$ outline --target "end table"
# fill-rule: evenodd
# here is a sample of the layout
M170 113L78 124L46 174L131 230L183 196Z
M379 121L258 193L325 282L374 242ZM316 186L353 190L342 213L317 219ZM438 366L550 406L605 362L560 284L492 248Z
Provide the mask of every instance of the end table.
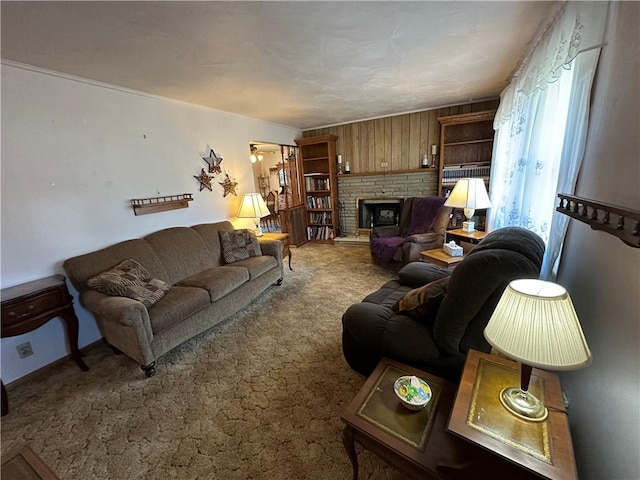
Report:
M443 251L442 248L437 248L420 252L421 260L424 262L431 263L443 268L447 268L454 267L464 259L465 255L459 256L452 256Z
M455 460L456 454L465 447L464 442L444 430L451 408L456 388L454 384L417 369L389 359L383 359L372 373L341 418L345 425L343 432L343 443L353 467L353 480L357 479L359 466L354 443L358 443L410 477L423 478L441 478L437 472L440 463ZM426 381L432 389L433 397L425 408L419 411L412 411L403 406L393 390L393 382L402 375L415 375Z
M2 289L1 294L1 330L0 336L4 338L19 335L33 331L55 317L61 317L65 324L71 356L83 372L89 370L82 358L82 354L78 348L78 339L79 327L78 320L73 307L73 299L69 292L63 275L54 275L42 279ZM1 383L2 395L2 415L8 414L8 402L5 387Z
M279 240L283 242L283 250L282 259L288 257L288 265L290 270L293 271L291 264L291 251L289 241L289 233L281 233L275 232L273 233L265 233L258 239L275 240Z
M471 443L491 452L495 455L521 467L525 470L548 479L577 480L577 473L567 415L562 399L561 387L557 375L534 368L531 379L530 389L537 397L542 399L549 410L549 417L543 422L530 422L511 415L502 405L499 399L499 392L506 386L518 386L520 381L520 369L518 363L503 357L470 350L467 358L448 427L450 431Z

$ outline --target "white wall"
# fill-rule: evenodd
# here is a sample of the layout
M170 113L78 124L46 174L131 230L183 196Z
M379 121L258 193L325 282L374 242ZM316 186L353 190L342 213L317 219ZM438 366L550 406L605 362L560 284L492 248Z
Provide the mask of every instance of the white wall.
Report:
M580 478L584 480L630 480L640 478L640 249L628 246L609 234L591 230L587 225L571 219L565 243L558 282L567 288L572 298L593 355L593 363L586 368L561 374L563 387L570 398L569 417ZM602 50L592 96L592 106L585 156L575 195L633 209L640 210L640 92L638 20L640 16L640 4L633 2L612 2L606 44Z
M154 97L4 62L1 73L1 268L0 285L4 288L63 271L61 265L64 259L167 227L230 219L242 226L235 216L242 194L255 190L248 146L250 140L257 138L278 143L292 144L299 130L170 100ZM56 318L32 333L1 340L1 373L6 384L68 354L62 322ZM239 183L238 196L223 197L220 175L213 182L213 191L199 191L199 183L192 177L208 166L201 158L208 155L210 147L223 157L222 167ZM194 199L188 208L134 217L130 203L131 199L193 192ZM101 338L93 317L79 305L76 292L69 283L80 322L80 348ZM31 342L35 354L20 361L14 347L26 341Z

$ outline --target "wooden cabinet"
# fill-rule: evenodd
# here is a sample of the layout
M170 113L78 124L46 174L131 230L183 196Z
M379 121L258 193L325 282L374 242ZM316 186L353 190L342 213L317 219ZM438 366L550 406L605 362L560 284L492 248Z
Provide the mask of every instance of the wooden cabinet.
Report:
M494 137L493 121L497 110L487 110L473 113L438 117L441 127L440 140L439 195L447 197L453 189L457 181L462 178L483 178L488 191L490 176ZM459 228L465 219L461 209L455 209L448 228ZM477 229L484 230L486 211L481 211L474 218Z
M298 168L299 181L303 191L306 211L307 239L314 242L333 243L333 239L339 235L338 198L336 168L336 136L330 135L319 136L296 139L296 143L299 147Z

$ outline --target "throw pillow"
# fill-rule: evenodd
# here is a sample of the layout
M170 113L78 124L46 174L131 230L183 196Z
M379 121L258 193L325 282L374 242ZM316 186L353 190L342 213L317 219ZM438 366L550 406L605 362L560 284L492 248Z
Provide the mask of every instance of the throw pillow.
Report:
M231 231L219 231L219 235L221 243L222 252L225 263L229 264L255 256L260 256L262 254L259 242L254 233L246 229L240 229Z
M108 295L128 297L141 302L145 307L149 308L159 300L171 288L168 284L161 280L152 278L149 272L140 264L132 259L128 259L115 266L91 278L87 282L88 287Z
M390 308L396 313L402 313L418 321L433 322L439 306L446 293L450 277L448 276L429 283L421 287L412 290L408 292Z

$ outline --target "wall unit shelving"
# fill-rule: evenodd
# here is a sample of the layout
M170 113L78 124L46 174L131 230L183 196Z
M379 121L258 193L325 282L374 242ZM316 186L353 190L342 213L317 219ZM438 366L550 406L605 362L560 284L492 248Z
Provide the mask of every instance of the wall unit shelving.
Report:
M319 136L296 139L296 143L299 148L299 165L298 172L305 199L307 239L312 242L333 243L333 239L339 235L338 200L338 185L336 173L336 137L332 135Z
M490 177L494 137L493 121L497 110L486 110L470 113L437 117L441 125L440 140L439 183L438 194L447 197L450 193L459 178L483 178L488 189ZM455 209L448 228L459 228L464 218L461 210ZM484 229L486 212L482 211L474 218L477 228Z

